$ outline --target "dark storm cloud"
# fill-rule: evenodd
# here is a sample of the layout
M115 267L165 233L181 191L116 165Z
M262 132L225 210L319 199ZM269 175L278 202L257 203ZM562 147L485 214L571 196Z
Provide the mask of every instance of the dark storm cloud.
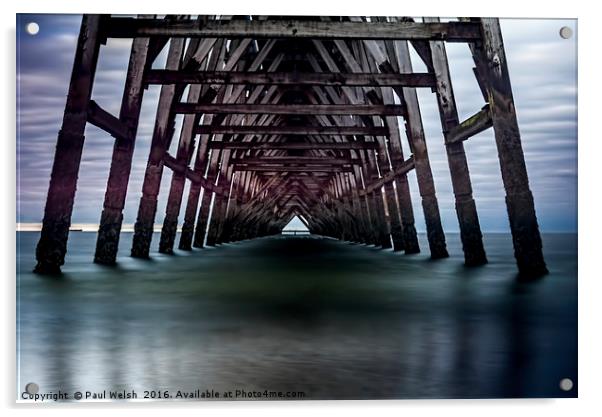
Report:
M576 40L562 40L557 32L561 26L570 26L576 34L575 21L543 20L502 20L502 27L527 165L540 225L545 230L576 230L577 127ZM19 222L41 222L57 133L60 127L77 35L81 18L74 15L21 15L17 23L19 46L18 98L19 146L18 150L19 188ZM465 145L479 216L484 230L508 230L503 189L493 134L488 130L470 139ZM93 223L99 220L112 150L112 137L90 125L86 131L86 139L73 218L74 223ZM449 231L458 230L453 196L435 97L430 91L420 90L419 96L444 227ZM118 114L131 42L127 40L111 40L102 48L93 95L99 104L114 114ZM125 222L132 223L135 219L152 131L159 89L151 86L145 94L125 212ZM459 113L462 120L478 111L485 104L472 74L472 60L467 45L447 44L450 66ZM415 176L412 172L410 178L418 230L425 230ZM30 37L23 30L29 20L40 23L40 34ZM162 222L166 195L162 192L157 221ZM419 59L414 59L415 71L425 70ZM170 175L164 175L162 187L168 186Z

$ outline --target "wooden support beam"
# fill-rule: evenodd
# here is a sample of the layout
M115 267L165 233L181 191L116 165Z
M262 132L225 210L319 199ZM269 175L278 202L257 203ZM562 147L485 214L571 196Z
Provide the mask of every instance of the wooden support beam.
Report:
M417 239L406 244L401 219L410 221L407 232L415 232L409 189L406 177L402 176L403 184L396 180L397 190L391 182L385 183L383 194L379 188L378 193L374 193L379 207L381 203L386 212L384 219L388 231L383 248L391 247L391 242L394 251L407 250L411 253L419 251ZM373 124L380 124L384 121L390 132L388 146L382 137L377 138L379 148L375 159L381 175L385 175L397 166L397 164L403 162L403 157L397 124L397 117L388 116L381 120L373 117ZM370 59L362 42L353 42L350 49L341 41L335 41L340 53L344 56L345 63L355 72L360 68L364 71L377 72L377 67L375 61ZM392 90L380 88L361 92L367 100L387 104L394 104ZM409 207L409 214L402 212Z
M199 104L179 103L174 106L174 112L184 114L267 114L290 115L363 115L390 116L403 115L403 107L399 105L322 105L300 104Z
M369 244L378 244L378 235L377 237L378 228L374 226L377 222L376 215L374 211L374 206L369 194L361 194L365 187L365 186L371 179L370 173L368 167L363 164L362 166L354 165L354 174L356 177L356 182L359 186L358 194L362 211L365 216L364 223L364 236L363 234L364 243ZM366 151L358 151L357 156L362 162L366 161Z
M94 261L101 264L112 265L116 262L119 240L123 219L123 213L131 169L137 131L144 93L143 80L144 72L153 58L149 53L157 43L163 43L147 38L137 38L132 43L130 56L119 119L111 124L122 127L126 131L115 136L115 140L101 217L99 227ZM95 114L101 114L99 106Z
M213 141L209 143L209 148L214 149L250 150L315 150L319 151L326 150L337 150L341 151L345 150L376 149L376 142L362 142L358 141L352 142L322 142L318 143L304 142L229 142Z
M385 208L382 194L380 190L373 190L367 194L368 203L370 208L372 225L370 226L374 228L374 244L383 248L387 248L391 247L390 237L385 215ZM366 181L376 182L379 179L377 162L375 152L371 151L363 151L360 159L362 159L362 166L365 170L364 177Z
M450 144L451 143L461 142L493 126L489 104L487 104L478 112L450 130L446 137L446 143Z
M188 54L184 57L183 66L185 68L201 64L213 49L216 44L217 40L216 38L207 38L203 39L197 39L196 52ZM195 49L190 49L191 44L189 42L188 51L192 52ZM166 71L171 71L169 70L163 70Z
M364 243L372 243L385 247L390 246L389 234L384 223L384 207L381 200L376 199L374 193L366 197L362 197L365 216L363 239ZM328 70L334 73L340 73L339 65L333 58L330 52L320 40L313 40L312 42ZM334 41L343 56L348 67L353 73L363 73L362 67L356 61L345 42ZM348 101L355 104L365 101L370 93L376 90L341 88ZM377 178L376 167L372 153L365 153L360 153L364 175L370 178ZM329 97L333 102L338 104L346 99L332 87L325 87L328 98L316 88L314 89L319 95L321 101L327 101ZM342 123L353 125L373 122L369 118L365 117L360 120L353 121L346 118L341 120ZM307 58L315 71L322 71L320 64L310 53ZM354 168L354 175L358 175L359 182L363 183L362 178L362 170L357 164ZM357 43L353 42L352 47L356 50ZM375 149L381 148L375 141ZM365 164L367 158L369 165ZM364 68L368 68L367 62Z
M473 266L487 263L487 259L483 244L481 231L475 202L472 193L472 188L467 159L462 142L448 143L446 139L450 131L459 125L459 121L447 58L445 43L440 41L430 41L430 46L433 66L437 80L437 97L442 128L446 144L446 150L452 182L452 186L456 203L456 209L466 265ZM434 20L438 18L424 18Z
M203 190L200 183L192 181L190 186L179 243L179 249L184 250L192 250L195 228L195 224L199 207L199 200L202 192L204 196L213 194L206 188ZM200 136L193 165L193 171L204 174L208 165L209 153L208 145L209 139L205 136ZM222 50L225 46L224 39L220 39L216 43L214 51L208 59L207 66L208 69L214 69L222 65L223 61ZM212 124L214 115L206 115L202 117L203 124ZM221 88L216 98L217 102L222 102L226 90ZM213 91L209 85L203 85L201 89L201 93L204 97L204 91L209 90ZM214 182L208 176L207 185L213 186Z
M90 100L88 107L88 122L108 133L115 138L121 138L126 140L130 139L131 134L128 126L123 123L119 119L100 107L94 100Z
M241 134L256 135L299 135L303 136L312 135L361 136L387 136L389 131L385 128L377 127L330 126L235 126L222 125L212 126L208 126L202 125L197 127L196 134L231 134L236 135Z
M327 174L322 172L313 173L305 172L293 172L288 175L292 179L303 181L312 181L312 177L320 177L327 176ZM271 177L275 173L263 173L259 175L264 179ZM313 178L314 182L310 183L314 186L319 183L316 182L318 178ZM323 187L325 185L320 183L319 188Z
M392 73L388 74L378 73L308 73L288 72L256 73L251 72L205 71L197 72L187 71L151 70L144 80L148 84L231 84L254 85L285 85L326 86L378 86L385 87L390 86L425 87L431 88L435 86L434 76L429 73Z
M404 165L404 156L400 136L398 119L394 117L385 117L385 123L391 131L388 150L392 168L387 174L393 174L395 187L392 182L385 183L385 191L387 198L394 200L388 205L393 206L395 201L399 209L399 215L401 222L401 228L403 239L403 249L406 254L415 254L420 252L420 247L415 226L415 220L409 183ZM394 101L393 91L383 91L383 97L385 103ZM396 213L390 211L390 217L393 218ZM395 219L390 222L394 225Z
M253 206L259 202L264 194L265 191L271 188L276 188L284 183L289 175L289 174L278 173L276 176L273 176L253 190L253 195L243 204L242 204L238 213L235 217L238 221L242 221L247 216L251 213Z
M399 249L401 237L399 233L401 229L399 219L400 213L392 192L393 188L391 183L385 189L385 195L379 189L368 194L377 231L375 244L380 245L383 249L392 247L392 242ZM334 41L348 67L354 72L366 71L378 72L375 62L368 56L361 42L353 42L350 49L344 41ZM368 163L366 177L371 181L376 181L379 177L379 170L382 175L390 170L386 147L383 138L376 138L379 145L376 155L370 151L366 153ZM364 89L357 92L364 100L376 103L384 103L380 89ZM373 117L372 123L379 124L383 121ZM395 137L395 130L391 129L390 140ZM398 120L394 117L384 117L384 122L391 119ZM384 104L393 104L392 100Z
M407 22L333 22L298 20L229 20L210 20L203 24L195 20L181 20L167 22L163 19L135 19L127 17L111 17L107 25L106 36L113 38L129 38L145 36L161 36L191 38L199 37L208 38L306 38L333 39L390 39L423 40L444 40L450 42L462 42L478 40L480 36L479 25L472 22L425 23Z
M441 259L449 256L446 246L445 235L443 230L433 177L429 159L427 146L416 89L404 87L401 92L400 100L402 100L406 108L405 122L406 134L415 162L415 171L422 205L430 251L432 259ZM407 41L396 42L395 55L400 71L409 72L413 71L409 48ZM432 60L430 52L430 47L427 42L425 47L432 69Z
M361 163L357 160L352 160L348 158L317 157L305 156L292 156L288 157L278 156L271 156L267 157L246 157L232 158L230 162L238 165L247 164L262 164L266 165L281 164L285 164L290 165L294 164L315 165L348 165L356 163Z
M172 178L159 245L159 252L168 254L172 253L177 231L178 218L187 175L175 172ZM194 146L195 128L201 116L194 114L186 114L184 118L176 158L178 164L186 166L186 173L195 174L188 169ZM232 42L231 46L233 51L225 64L226 69L231 69L237 64L243 54L247 49L251 41L250 39L244 39L240 41ZM221 53L214 52L210 58L200 58L200 48L195 55L199 68L213 70L222 64ZM196 103L210 91L214 91L212 86L195 84L190 87L187 102ZM186 230L183 226L183 234L189 235L181 242L181 246L188 250L190 245L186 244L186 240L191 240L191 235L189 229L191 225L191 217L189 212L188 220L185 217ZM192 181L190 192L194 198L200 191L198 187L205 180L201 178L197 181ZM199 147L199 151L206 150L206 142ZM223 46L223 39L217 45L220 51ZM208 52L202 51L203 56L208 56Z
M188 251L192 250L192 244L194 233L194 227L200 198L202 190L202 188L199 183L191 182L184 215L184 219L178 247L179 249Z
M211 206L211 204L214 194L209 188L206 188L203 193L197 218L193 240L193 247L202 248L204 244ZM207 181L211 184L215 184L218 174L218 166L220 154L221 151L212 152L210 159L208 161Z
M222 190L202 176L185 165L180 164L177 159L172 156L168 154L165 154L163 162L165 166L174 172L185 175L187 179L188 179L192 182L200 184L202 188L217 194L222 194Z
M360 196L360 193L363 189L363 184L361 176L361 167L356 165L354 166L353 174L349 176L350 185L352 194L352 199L356 215L359 221L359 242L364 243L369 243L371 231L369 227L369 215L365 196ZM354 159L359 160L359 158L355 158Z
M385 196L389 210L389 221L391 225L391 233L395 247L400 246L399 237L401 231L403 249L406 254L414 254L420 251L415 224L414 214L408 179L405 172L394 176L394 182L385 182L384 186ZM378 67L383 72L398 73L400 70L397 60L392 60L395 56L395 49L392 41L379 42L375 41L364 41L358 45L358 49L364 51L370 68ZM397 117L384 117L384 123L390 130L390 138L387 149L393 171L399 169L404 160L402 145L399 130L399 122ZM389 89L381 89L376 92L384 104L394 103L393 91ZM403 104L403 93L402 88L394 88L400 98ZM388 169L381 169L381 175L386 176ZM396 206L401 222L397 220ZM384 62L388 64L386 71L383 66ZM387 162L384 168L388 168ZM370 55L374 59L369 59Z
M238 208L237 206L239 194L243 186L244 178L253 174L250 172L232 172L231 188L226 205L225 217L222 223L221 230L218 237L218 243L227 243L232 241L232 232L233 230L231 220L232 215L237 212Z
M149 155L144 178L142 193L139 205L137 217L134 227L134 234L132 242L131 256L138 258L148 258L154 229L154 225L163 170L163 159L173 136L174 122L173 112L171 110L176 93L176 85L163 85L161 89L156 113L155 122ZM176 69L180 67L185 43L183 39L172 39L170 43L166 66L170 69Z
M485 83L488 96L503 182L506 194L506 203L513 240L515 256L521 277L531 279L539 277L548 272L543 256L541 239L535 209L533 196L530 189L510 80L499 20L491 18L481 19L483 37L482 48L475 61L480 73L486 78Z
M218 184L225 192L223 196L216 196L212 211L207 235L206 244L210 246L217 244L222 243L228 233L226 230L228 227L227 223L228 211L230 207L229 200L234 197L233 193L235 178L240 177L240 173L234 171L233 166L230 161L233 151L229 150L223 150L222 154ZM232 92L240 90L229 84L226 88L225 101L232 103L244 103L248 97L243 96L233 97ZM226 123L232 122L232 116L226 117Z
M266 41L262 48L256 56L253 61L244 73L254 73L261 69L261 67L269 54L272 50L277 41L275 39L271 39ZM246 103L251 103L256 102L261 94L264 90L264 85L256 86L246 99ZM227 102L236 102L245 90L246 86L244 85L237 85L227 99ZM274 72L278 68L284 57L283 52L274 57L271 63L266 70L268 72Z
M216 195L214 201L210 219L209 227L207 233L206 244L209 246L215 246L215 244L219 243L222 226L226 216L228 196L231 190L232 175L234 171L232 166L229 162L231 151L225 150L223 154L219 171L219 175L217 185L225 191L222 195Z
M414 156L411 156L397 167L395 170L391 171L386 174L381 178L367 185L364 190L360 191L359 195L365 195L370 193L375 190L379 189L387 183L395 180L396 176L406 174L410 171L415 168Z
M274 184L274 178L267 181L273 183L268 192L264 193L265 189L263 186L261 191L256 193L254 199L245 204L238 217L237 220L249 227L254 222L256 223L258 217L263 216L265 212L273 209L278 200L286 190L290 188L290 181L285 180L280 173L277 179L281 179L280 183Z
M83 15L71 76L63 120L58 136L45 208L41 235L36 250L37 265L34 272L49 274L60 273L60 268L64 263L80 164L84 142L84 133L87 121L87 112L93 85L101 40L101 25L102 17L98 15Z
M188 168L194 147L195 127L198 122L198 116L194 115L186 115L183 120L177 152L176 163L180 164L186 168L185 172L176 172L172 175L171 182L161 234L159 245L159 252L169 254L173 253L173 248L177 231L178 219L186 180L188 171L193 172ZM187 102L196 102L200 99L201 89L201 85L193 85L189 90Z
M268 166L261 164L251 165L253 164L248 164L240 165L238 164L233 166L236 171L245 171L268 172L339 172L351 172L351 167L339 166Z

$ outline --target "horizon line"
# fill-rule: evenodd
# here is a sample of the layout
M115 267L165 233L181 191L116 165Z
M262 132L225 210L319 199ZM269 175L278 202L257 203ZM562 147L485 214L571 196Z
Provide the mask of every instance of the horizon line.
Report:
M68 230L75 232L97 232L99 227L99 223L73 223ZM28 222L16 222L16 232L37 232L41 231L42 223ZM579 230L547 230L539 229L543 233L573 233L577 234ZM134 223L124 223L121 228L121 232L134 232ZM501 234L503 233L510 234L510 230L493 229L491 230L483 230L483 232ZM161 232L162 224L155 223L153 229L154 232ZM459 234L459 230L445 232L448 234ZM178 224L177 233L181 233L182 226ZM426 231L418 230L418 233L426 234Z

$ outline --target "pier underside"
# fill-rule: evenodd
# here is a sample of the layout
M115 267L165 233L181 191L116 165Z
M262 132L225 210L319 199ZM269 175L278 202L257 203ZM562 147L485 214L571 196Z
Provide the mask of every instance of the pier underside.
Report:
M144 93L148 85L161 85L152 137L130 250L131 257L149 259L152 240L159 238L158 252L164 254L227 243L279 234L292 217L301 219L312 234L413 254L425 251L433 261L450 256L441 220L416 90L425 88L436 96L455 201L464 265L481 266L488 262L472 188L463 142L487 128L494 130L516 263L521 277L534 279L547 273L536 215L527 175L499 22L495 19L457 19L442 23L436 18L380 17L174 16L138 16L84 15L61 129L59 133L35 269L39 273L59 273L64 262L87 123L105 130L114 147L95 249L90 255L99 264L114 265L117 261L125 202ZM92 94L100 47L110 38L133 38L120 112L114 115L101 107ZM446 52L447 42L464 43L473 55L475 80L483 93L483 106L465 121L459 120ZM424 211L426 242L418 241L413 210ZM421 201L412 202L408 173L414 169ZM157 213L159 192L168 193L166 213ZM172 172L169 190L160 190L165 167ZM413 71L411 49L427 69L423 72ZM154 63L162 50L168 57L160 70ZM160 237L152 236L156 222L162 224ZM169 153L171 142L177 141L176 153ZM181 129L175 129L177 116L182 118Z

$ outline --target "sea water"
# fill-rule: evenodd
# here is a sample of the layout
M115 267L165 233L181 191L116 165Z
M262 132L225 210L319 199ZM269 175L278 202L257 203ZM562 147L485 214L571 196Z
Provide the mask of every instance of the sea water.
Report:
M135 393L137 398L166 399L332 399L546 397L577 396L577 236L573 234L543 234L544 254L551 274L534 282L517 281L511 238L509 234L485 234L484 241L490 264L481 267L465 268L458 234L447 234L450 258L430 261L425 235L420 236L422 254L411 255L314 236L276 236L169 255L156 253L159 236L154 234L151 261L129 258L132 233L122 233L117 267L102 266L92 263L96 233L71 232L63 276L57 277L33 275L35 246L39 232L17 232L17 287L18 397L28 382L39 384L40 392ZM575 385L568 393L560 389L559 380L570 377ZM255 396L223 398L226 392L261 393Z

